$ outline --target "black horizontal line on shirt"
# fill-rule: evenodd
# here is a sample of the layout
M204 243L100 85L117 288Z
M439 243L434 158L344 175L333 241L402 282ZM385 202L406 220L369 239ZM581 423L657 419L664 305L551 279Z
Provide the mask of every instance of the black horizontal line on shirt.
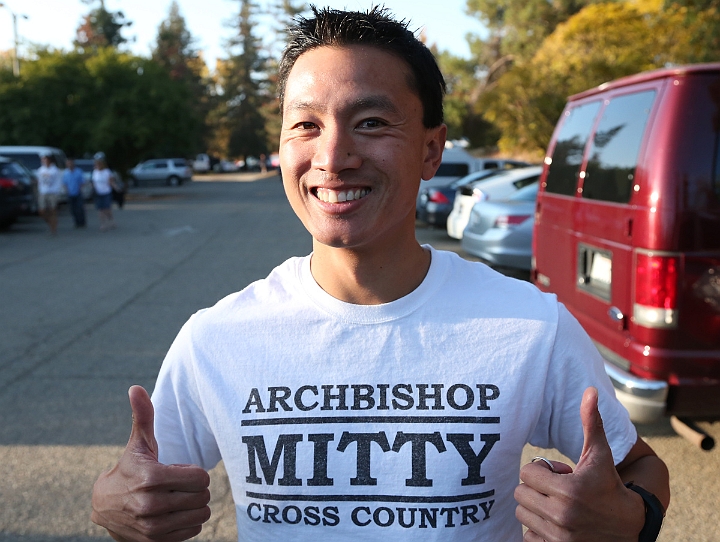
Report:
M322 417L275 418L245 420L241 420L241 426L286 425L332 424L336 423L347 424L381 423L394 424L430 424L434 423L455 424L500 424L500 417L453 416L332 416Z
M401 503L452 503L476 500L486 499L494 495L494 489L481 493L447 496L419 496L397 495L314 495L292 494L281 494L259 493L247 491L245 496L255 499L282 501L338 502L383 502L390 503L394 502Z

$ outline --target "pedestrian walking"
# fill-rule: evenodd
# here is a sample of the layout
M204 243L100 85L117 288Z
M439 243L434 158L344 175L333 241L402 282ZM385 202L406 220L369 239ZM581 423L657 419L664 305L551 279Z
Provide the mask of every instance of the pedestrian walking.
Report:
M56 164L55 156L50 155L45 155L41 157L42 165L37 171L38 183L38 207L40 216L44 219L50 228L51 235L57 235L57 208L62 188L62 175Z
M86 227L86 218L84 206L84 198L82 192L82 187L85 183L83 171L76 167L74 158L68 158L67 163L67 167L62 176L62 181L66 190L70 209L74 222L75 228L82 228Z
M105 153L99 152L93 156L95 162L92 176L92 180L95 193L95 204L98 211L101 231L105 231L116 227L112 212L112 190L116 185L114 175L108 167Z

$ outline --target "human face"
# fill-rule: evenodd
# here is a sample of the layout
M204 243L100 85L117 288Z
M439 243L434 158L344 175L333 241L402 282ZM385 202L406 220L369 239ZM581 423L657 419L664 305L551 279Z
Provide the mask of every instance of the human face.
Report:
M284 185L291 206L318 244L339 248L374 247L379 240L385 245L414 240L415 206L420 180L431 178L440 164L445 137L445 127L425 128L422 123L423 109L420 99L409 86L410 69L400 58L374 47L354 45L339 47L323 46L306 52L298 58L287 79L280 144L280 159Z

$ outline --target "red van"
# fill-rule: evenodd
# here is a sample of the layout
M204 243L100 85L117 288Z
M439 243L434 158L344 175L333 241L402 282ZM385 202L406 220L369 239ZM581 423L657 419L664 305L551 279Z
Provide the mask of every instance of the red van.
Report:
M570 97L551 139L540 181L533 237L533 281L542 290L555 293L586 329L606 361L606 370L634 421L651 422L666 414L691 420L720 420L720 63L662 69L626 77Z

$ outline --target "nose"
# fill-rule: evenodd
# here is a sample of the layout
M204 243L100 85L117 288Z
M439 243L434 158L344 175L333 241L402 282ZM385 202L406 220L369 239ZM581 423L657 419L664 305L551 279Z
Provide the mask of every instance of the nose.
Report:
M354 135L349 131L340 126L329 126L325 125L322 130L316 141L317 145L313 158L313 167L329 173L338 173L343 170L360 168L362 160Z

